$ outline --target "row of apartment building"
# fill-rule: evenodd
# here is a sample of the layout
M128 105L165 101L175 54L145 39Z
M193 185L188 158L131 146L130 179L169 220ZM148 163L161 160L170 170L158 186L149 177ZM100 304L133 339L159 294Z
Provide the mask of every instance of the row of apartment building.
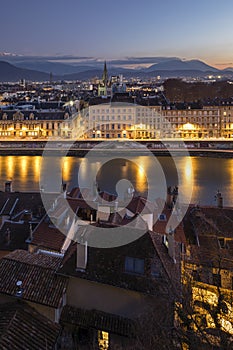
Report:
M88 107L80 111L74 107L71 112L67 110L8 110L0 111L0 139L28 138L41 139L50 137L59 138L82 139L91 139L95 138L106 139L117 139L121 138L134 139L149 139L172 138L190 139L211 138L224 138L229 139L233 137L233 105L211 106L205 106L201 109L173 109L157 105L153 105L143 106L135 103L131 103L123 101L113 102L108 98L99 98L95 101L89 103Z
M79 130L84 138L118 138L141 139L179 138L191 139L206 138L219 138L223 137L228 139L233 137L233 106L206 106L201 109L189 109L181 110L166 108L159 106L143 106L135 104L123 103L114 103L108 102L96 105L91 105L80 115Z

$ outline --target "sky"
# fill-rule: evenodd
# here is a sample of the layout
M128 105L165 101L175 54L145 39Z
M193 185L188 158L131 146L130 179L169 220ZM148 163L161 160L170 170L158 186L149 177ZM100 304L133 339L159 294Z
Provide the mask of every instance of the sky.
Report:
M199 59L218 68L233 66L233 0L227 0L185 0L91 0L9 0L1 3L1 11L0 30L1 34L0 47L0 52L8 52L25 55L69 55L95 57L107 59L128 57L157 56L174 56L187 59Z

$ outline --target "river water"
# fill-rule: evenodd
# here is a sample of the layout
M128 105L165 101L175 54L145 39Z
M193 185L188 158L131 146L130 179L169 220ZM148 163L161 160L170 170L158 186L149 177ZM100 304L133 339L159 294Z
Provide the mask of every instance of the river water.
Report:
M82 187L85 185L88 187L97 182L100 189L113 193L116 192L116 184L123 179L129 180L136 192L146 195L150 188L154 189L151 199L161 196L161 187L164 186L164 181L158 181L163 174L167 186L173 186L177 185L182 188L185 197L190 198L190 202L202 205L216 205L215 196L218 189L222 193L224 206L233 206L233 159L197 157L185 157L176 159L175 163L170 157L156 157L157 169L149 157L145 156L139 156L129 160L116 159L112 161L108 161L103 165L95 159L91 159L72 157L49 160L46 164L41 156L0 156L0 190L4 191L4 184L6 180L12 180L13 184L13 191L38 191L41 187L49 189L56 190L60 188L62 179L68 186L68 190L81 183ZM121 197L129 184L125 183L121 193Z

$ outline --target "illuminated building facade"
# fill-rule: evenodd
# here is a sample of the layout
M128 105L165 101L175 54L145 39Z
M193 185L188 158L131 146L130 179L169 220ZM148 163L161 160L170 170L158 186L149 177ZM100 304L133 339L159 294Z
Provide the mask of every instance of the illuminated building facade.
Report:
M5 110L0 112L0 139L18 139L33 138L37 139L51 137L57 137L72 138L72 119L70 118L70 114L66 111L58 111L54 110L50 111L33 110Z
M170 138L196 138L194 139L203 138L216 138L220 137L220 109L217 107L203 107L203 109L190 109L178 110L164 109L162 112L163 117L167 122L167 130L164 130L165 137Z
M90 100L89 106L80 112L78 109L50 109L44 110L42 109L0 110L0 139L44 139L49 137L71 139L117 139L121 138L132 139L158 139L162 138L169 139L216 139L220 138L229 139L233 138L233 106L229 105L213 106L205 106L200 109L174 109L157 105L143 106L135 103L134 99L127 94L119 93L117 97L99 97Z
M107 103L89 106L88 112L86 116L86 138L124 138L133 139L156 138L160 136L159 132L161 120L159 112L160 108L146 108L130 103L113 103L109 102Z

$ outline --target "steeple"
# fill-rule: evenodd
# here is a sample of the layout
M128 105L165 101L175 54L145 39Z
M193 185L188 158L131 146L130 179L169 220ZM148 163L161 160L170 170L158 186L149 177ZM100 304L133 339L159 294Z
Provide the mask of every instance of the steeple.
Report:
M109 88L111 90L111 89L108 76L107 65L105 60L104 66L104 70L102 76L102 78L99 83L98 88L98 96L106 96L111 95L111 91L109 92Z
M104 64L104 69L102 77L103 84L106 85L107 85L108 79L108 74L106 60Z

